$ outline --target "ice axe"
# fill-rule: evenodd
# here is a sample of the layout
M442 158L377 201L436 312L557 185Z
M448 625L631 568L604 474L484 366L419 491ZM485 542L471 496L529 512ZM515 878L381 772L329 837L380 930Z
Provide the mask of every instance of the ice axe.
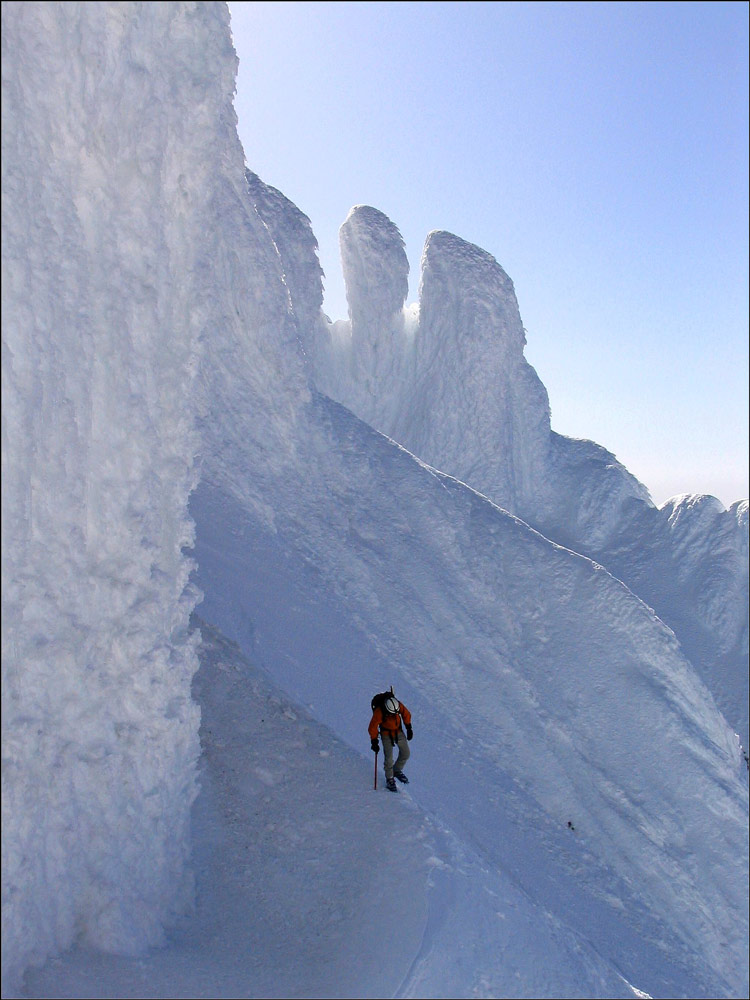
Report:
M376 750L375 755L375 759L374 782L374 790L377 790L377 779L378 757L378 750Z

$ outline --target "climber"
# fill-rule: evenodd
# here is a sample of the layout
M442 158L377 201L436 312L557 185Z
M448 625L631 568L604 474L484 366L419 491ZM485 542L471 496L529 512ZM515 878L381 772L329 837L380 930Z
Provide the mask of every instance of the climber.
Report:
M384 768L386 779L386 787L393 792L398 792L394 778L407 785L409 780L404 773L403 768L410 756L410 749L407 742L412 740L413 734L410 711L394 696L392 686L390 691L375 695L371 702L372 716L368 729L371 740L371 749L377 754L379 749L378 731L382 739L384 755ZM394 764L394 748L398 748L398 756ZM405 735L402 726L402 719L406 730Z

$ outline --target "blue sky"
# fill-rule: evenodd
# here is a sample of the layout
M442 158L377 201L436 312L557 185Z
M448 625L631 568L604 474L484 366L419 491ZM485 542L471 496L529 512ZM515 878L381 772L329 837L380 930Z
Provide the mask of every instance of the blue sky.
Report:
M404 237L411 268L410 301L416 301L422 245L430 230L447 229L492 253L514 281L528 340L526 355L549 391L554 430L607 446L650 490L657 504L679 492L707 492L728 504L748 494L748 5L744 3L407 3L230 3L234 40L240 61L236 105L248 166L292 200L311 219L326 276L325 309L333 319L347 315L338 251L338 229L353 204L370 204L389 215Z

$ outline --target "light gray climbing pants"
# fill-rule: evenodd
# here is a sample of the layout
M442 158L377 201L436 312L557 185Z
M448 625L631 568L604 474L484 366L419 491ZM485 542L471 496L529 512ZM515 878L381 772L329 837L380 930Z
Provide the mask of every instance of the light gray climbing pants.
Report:
M390 734L381 731L381 739L383 747L384 759L384 768L386 779L392 779L394 770L403 771L404 766L408 760L410 755L410 750L406 736L403 731L399 731L394 742ZM394 749L396 746L398 750L398 756L394 766Z

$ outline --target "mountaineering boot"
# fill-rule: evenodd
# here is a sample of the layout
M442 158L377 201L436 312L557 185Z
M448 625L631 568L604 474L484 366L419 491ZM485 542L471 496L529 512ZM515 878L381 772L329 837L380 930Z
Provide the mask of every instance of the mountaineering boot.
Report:
M407 776L402 771L394 770L394 777L404 784L408 784L409 780Z
M390 792L394 792L398 791L396 784L393 778L388 778L386 781L386 786Z

